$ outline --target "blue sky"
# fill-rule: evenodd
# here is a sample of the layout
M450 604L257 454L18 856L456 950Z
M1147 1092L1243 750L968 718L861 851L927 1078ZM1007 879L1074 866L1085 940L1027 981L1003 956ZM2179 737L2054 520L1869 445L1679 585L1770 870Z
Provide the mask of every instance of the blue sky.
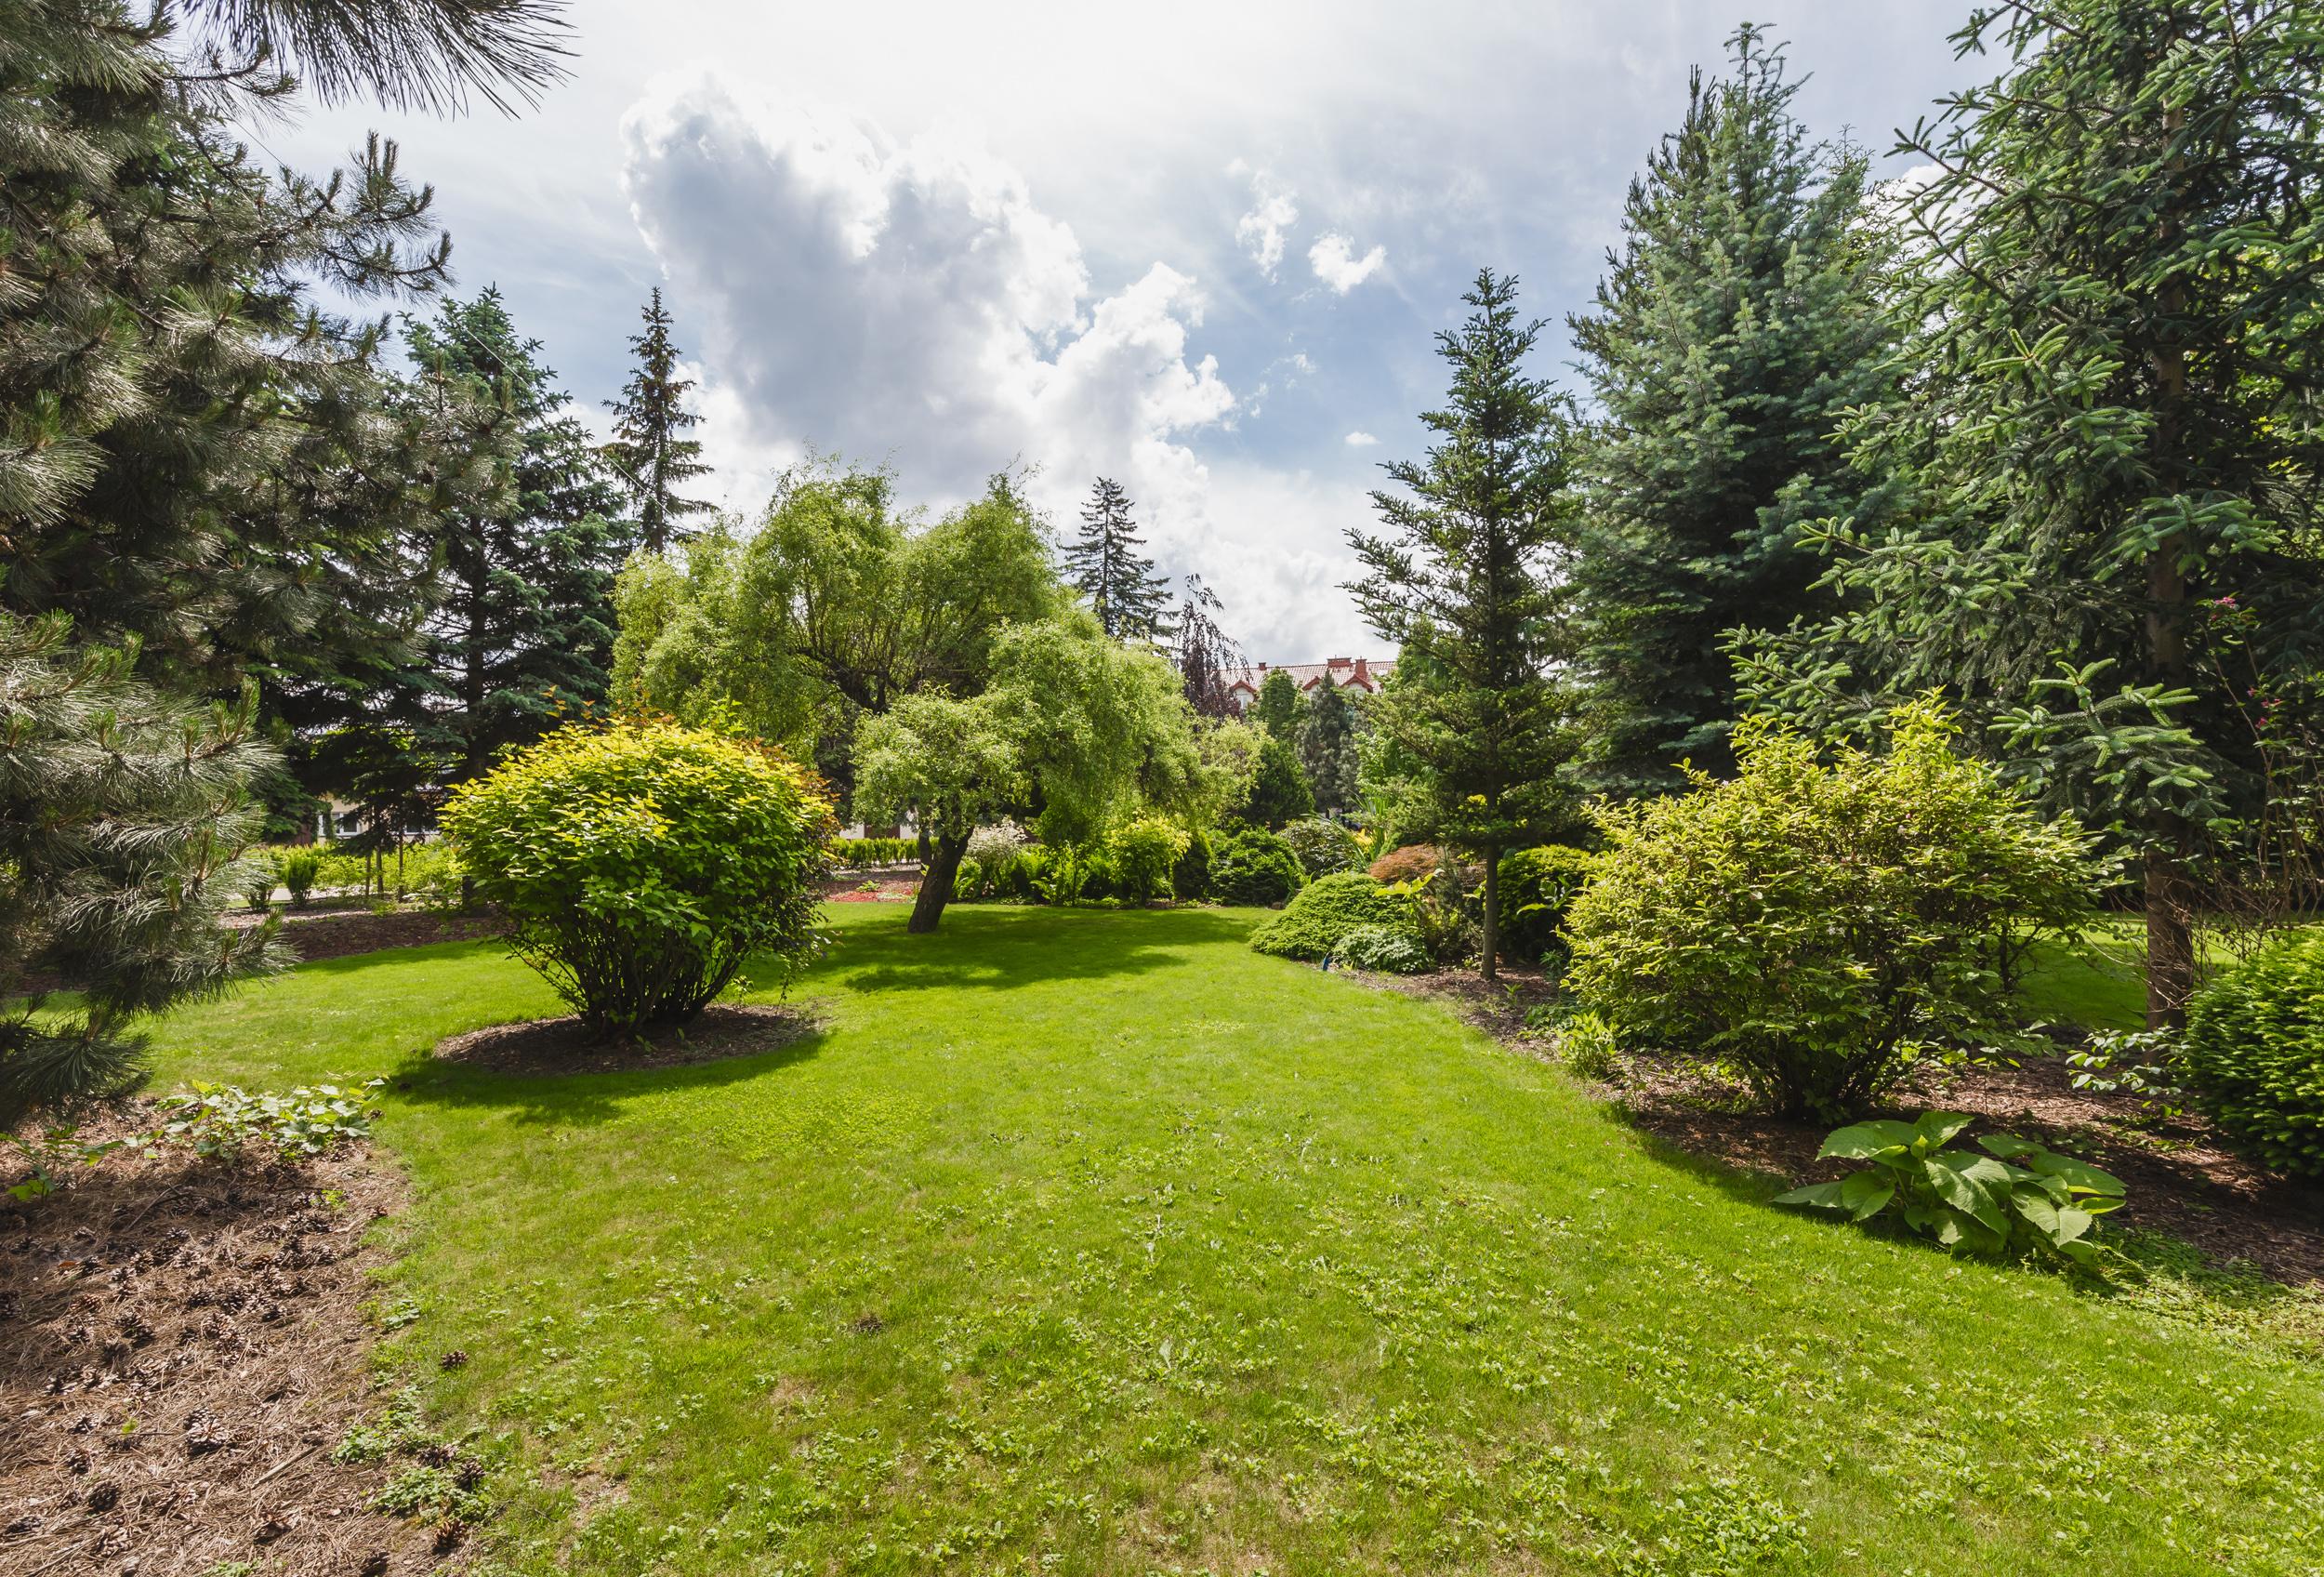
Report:
M718 497L754 514L774 472L810 447L895 467L904 496L940 510L1012 459L1038 467L1036 492L1063 528L1096 472L1126 484L1164 569L1204 574L1254 655L1291 662L1380 650L1338 587L1380 460L1418 453L1417 414L1442 391L1431 336L1458 319L1459 292L1481 263L1521 275L1529 306L1550 321L1541 369L1572 384L1564 315L1588 305L1630 177L1683 111L1689 66L1719 67L1724 38L1748 16L1787 41L1809 126L1884 151L1942 93L1992 74L1989 62L1956 61L1948 40L1967 0L1805 0L1748 11L1692 0L1489 5L921 6L575 5L574 75L527 115L432 120L350 105L259 129L268 146L304 168L324 165L376 127L400 140L408 175L433 183L464 293L495 283L585 407L617 391L640 301L661 284L695 376Z

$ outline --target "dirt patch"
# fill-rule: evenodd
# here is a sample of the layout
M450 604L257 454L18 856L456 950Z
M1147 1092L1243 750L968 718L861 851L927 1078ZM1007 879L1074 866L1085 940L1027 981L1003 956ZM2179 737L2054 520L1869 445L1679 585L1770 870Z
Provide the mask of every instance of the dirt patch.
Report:
M2108 1221L2161 1230L2192 1244L2217 1265L2246 1260L2269 1278L2292 1286L2324 1285L2324 1189L2269 1177L2241 1158L2198 1115L2150 1120L2134 1095L2076 1090L2062 1056L2030 1060L2019 1067L1974 1067L1934 1070L1901 1086L1876 1115L1909 1119L1932 1107L1972 1113L1981 1120L1969 1133L2012 1131L2116 1173L2128 1186L2128 1203ZM1604 1093L1635 1126L1683 1149L1793 1184L1837 1178L1851 1168L1816 1158L1831 1124L1786 1120L1739 1110L1740 1090L1694 1069L1645 1059L1631 1059ZM1406 977L1358 975L1365 983L1445 1002L1470 1022L1527 1054L1548 1055L1551 1042L1526 1031L1526 1012L1554 999L1554 987L1537 971L1512 968L1499 986L1487 986L1472 972L1444 971Z
M826 883L822 895L825 901L833 903L910 902L917 897L920 880L916 874L907 878L888 877L873 879L852 879Z
M760 1054L798 1041L821 1027L820 1017L795 1005L713 1004L690 1024L662 1029L640 1040L608 1040L589 1032L576 1014L484 1027L439 1041L432 1054L438 1059L504 1074L533 1077L629 1071L694 1065Z
M439 1563L433 1532L366 1507L390 1468L334 1463L330 1452L358 1419L377 1406L365 1357L374 1332L361 1307L376 1292L366 1274L385 1252L364 1241L375 1220L402 1204L401 1175L360 1152L293 1165L227 1165L169 1154L113 1154L48 1198L0 1207L0 1404L7 1422L0 1466L0 1571L53 1577L97 1573L188 1577L248 1562L268 1572L428 1572ZM144 1103L83 1131L90 1138L152 1125L153 1109Z
M475 940L504 934L506 920L495 914L451 915L415 910L378 914L366 910L285 912L281 936L302 961L314 961L395 948ZM230 929L257 924L262 917L244 912L225 917Z

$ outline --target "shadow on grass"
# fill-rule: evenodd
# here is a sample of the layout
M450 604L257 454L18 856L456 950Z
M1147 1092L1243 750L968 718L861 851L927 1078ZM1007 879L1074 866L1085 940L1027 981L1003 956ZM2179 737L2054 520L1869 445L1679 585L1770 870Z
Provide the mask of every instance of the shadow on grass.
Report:
M562 1075L502 1073L436 1061L429 1051L410 1051L390 1074L390 1088L400 1100L424 1107L503 1109L522 1124L592 1126L618 1118L627 1099L684 1090L721 1088L746 1082L810 1060L822 1053L829 1031L820 1027L781 1046L720 1060L676 1067Z
M937 933L916 935L905 931L902 905L892 923L857 925L840 933L837 948L801 983L808 987L831 980L861 991L948 989L1010 990L1041 984L1145 973L1186 962L1188 946L1241 941L1250 930L1249 921L1203 909L1097 911L1086 909L949 908Z

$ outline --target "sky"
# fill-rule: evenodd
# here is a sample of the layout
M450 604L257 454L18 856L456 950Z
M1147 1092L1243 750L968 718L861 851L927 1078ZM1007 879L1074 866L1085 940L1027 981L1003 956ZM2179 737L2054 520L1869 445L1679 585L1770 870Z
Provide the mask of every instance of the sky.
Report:
M1577 389L1565 316L1589 306L1631 178L1684 112L1690 68L1717 72L1738 20L1767 24L1805 82L1795 107L1816 136L1854 139L1902 175L1888 149L1942 95L1993 74L1949 45L1968 0L1789 0L1749 9L1692 0L1534 0L1534 4L1202 3L1137 7L891 3L812 7L734 0L573 5L571 75L527 113L437 118L349 103L262 128L266 151L317 170L376 130L398 141L407 176L432 184L463 296L493 284L593 420L626 378L639 305L659 285L684 351L712 475L696 492L755 518L779 472L812 451L892 469L901 498L941 513L1008 466L1031 468L1033 497L1067 534L1096 475L1122 482L1160 569L1204 576L1251 656L1283 663L1384 652L1342 590L1381 462L1422 453L1421 413L1445 388L1433 336L1459 322L1461 293L1482 265L1518 275L1528 310L1546 320L1538 371Z

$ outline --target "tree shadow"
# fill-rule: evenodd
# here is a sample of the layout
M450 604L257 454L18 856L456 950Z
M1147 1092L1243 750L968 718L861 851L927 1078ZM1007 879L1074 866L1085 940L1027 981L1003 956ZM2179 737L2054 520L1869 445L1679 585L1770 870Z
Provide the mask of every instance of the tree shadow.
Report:
M906 933L901 913L892 926L855 926L842 933L830 957L804 978L809 986L830 981L864 991L948 989L1010 990L1049 983L1147 973L1188 962L1190 947L1243 940L1250 929L1249 921L1202 909L1096 911L1085 909L979 908L948 909L943 926L932 934Z
M508 1073L439 1061L429 1049L410 1050L390 1074L390 1088L403 1103L448 1109L494 1109L508 1113L516 1122L531 1125L596 1126L617 1119L631 1100L677 1091L722 1088L755 1080L819 1056L830 1034L820 1025L780 1046L713 1061L668 1067L567 1074Z

